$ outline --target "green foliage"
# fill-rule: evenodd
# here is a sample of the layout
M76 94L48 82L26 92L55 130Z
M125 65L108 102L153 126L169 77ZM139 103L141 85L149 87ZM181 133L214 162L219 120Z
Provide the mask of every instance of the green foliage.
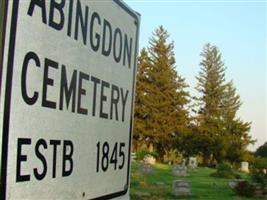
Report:
M173 164L181 163L183 160L183 155L175 149L171 149L169 150L165 150L165 155L164 153L163 159L164 163L168 163L171 162Z
M236 176L236 174L234 173L232 168L230 164L228 163L221 163L223 164L219 164L217 167L216 172L211 174L211 176L219 178L235 178Z
M239 181L234 189L236 193L237 194L241 196L248 197L252 197L254 194L254 190L255 190L254 186L247 181L240 181L240 183Z
M267 158L258 157L254 157L251 161L251 166L253 171L262 171L263 169L267 169Z
M145 140L147 136L147 132L149 132L149 126L148 115L149 111L147 105L149 104L149 100L146 95L147 94L147 90L151 87L151 83L149 82L149 78L147 75L147 71L149 70L150 66L150 60L147 52L146 49L142 49L140 55L138 59L138 66L137 75L136 90L135 107L134 128L133 141L133 145L135 149L135 151L138 151L145 144Z
M224 64L221 60L221 54L218 48L209 44L206 44L201 54L202 58L201 64L201 70L197 78L198 83L196 88L201 95L198 99L198 110L196 118L196 125L195 129L197 133L197 137L201 144L199 150L204 155L204 161L207 165L212 162L216 162L220 163L224 161L228 161L232 163L241 161L246 151L248 144L252 143L251 136L249 136L250 127L250 123L244 122L236 117L236 114L241 105L240 96L238 95L232 81L226 83L225 76L225 68Z
M160 161L163 160L165 152L174 149L186 156L202 155L204 165L209 166L226 161L234 164L243 161L247 154L247 146L254 142L249 134L250 128L250 123L242 121L236 115L241 105L240 97L237 93L232 81L227 82L225 78L225 68L219 48L209 44L205 45L202 53L201 69L197 78L198 83L196 89L200 94L200 98L194 98L196 101L194 111L196 115L189 117L189 107L190 97L186 89L188 87L184 79L177 72L174 55L174 42L168 42L169 33L161 26L154 31L149 41L149 47L141 50L138 60L134 124L133 145L134 151L139 151L143 145L148 146L152 146L158 152Z
M148 151L144 150L140 150L142 151L138 151L136 154L136 160L140 161L144 159L144 158L148 153Z
M224 154L224 149L223 147L225 142L221 136L223 134L222 131L223 124L222 117L222 112L221 101L224 95L224 91L226 87L224 83L225 79L225 68L223 63L221 60L221 54L218 48L209 44L207 44L204 48L201 54L202 58L201 64L201 70L197 78L198 82L196 89L203 95L198 99L199 104L198 119L197 117L198 124L197 131L202 144L200 150L203 154L205 163L208 164L208 161L214 153L217 160Z
M169 34L161 25L153 34L152 38L150 40L148 49L142 49L138 62L136 93L135 107L134 130L134 147L138 148L137 143L144 142L148 145L153 143L153 146L159 154L160 158L163 159L164 151L172 148L175 138L182 133L189 122L188 116L188 112L185 107L189 100L189 94L184 90L187 86L184 79L177 74L173 49L174 49L174 42L169 43L168 40Z
M142 150L137 152L136 155L136 160L140 161L143 160L146 155L150 155L154 157L155 158L159 157L158 156L158 153L156 151L150 152L146 149L144 149Z
M267 184L267 176L261 172L259 171L253 171L251 174L251 178L252 182L259 183L264 186L266 186Z
M263 186L267 186L267 158L263 158L258 156L254 156L253 154L249 154L248 159L247 159L250 164L251 178L252 181L257 183L261 183Z
M267 158L267 142L266 142L256 150L255 154L259 156Z
M222 163L224 164L219 164L217 167L217 171L220 172L224 172L225 171L231 173L232 173L232 168L230 164L228 163Z

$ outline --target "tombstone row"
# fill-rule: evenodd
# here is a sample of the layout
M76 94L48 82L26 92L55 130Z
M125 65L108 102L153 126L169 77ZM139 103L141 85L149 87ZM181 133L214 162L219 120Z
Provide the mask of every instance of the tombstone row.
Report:
M173 195L176 196L190 196L191 194L191 183L187 181L181 180L174 180L172 186ZM172 169L172 174L175 176L187 176L187 167L183 165L174 165ZM143 162L139 166L139 172L145 175L151 174L153 173L153 169L151 164ZM160 186L164 185L164 183L157 183L157 185L161 185Z

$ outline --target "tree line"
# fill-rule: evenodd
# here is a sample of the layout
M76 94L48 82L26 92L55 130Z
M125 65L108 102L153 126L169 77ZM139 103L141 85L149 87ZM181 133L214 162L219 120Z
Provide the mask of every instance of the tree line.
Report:
M219 48L209 43L205 45L201 54L200 71L196 78L197 82L196 89L199 95L196 97L190 95L188 91L189 86L186 81L178 72L175 59L174 50L174 42L168 42L169 35L167 31L163 26L159 26L153 33L152 37L150 38L148 47L141 49L138 59L135 105L133 144L133 150L138 152L145 148L151 152L156 152L160 161L162 161L164 156L168 151L175 150L181 153L184 157L193 156L202 156L204 165L210 165L227 161L233 163L239 162L243 160L247 153L246 149L248 145L254 142L249 135L251 123L245 122L236 115L241 105L241 101L232 80L226 80L225 73L226 69Z

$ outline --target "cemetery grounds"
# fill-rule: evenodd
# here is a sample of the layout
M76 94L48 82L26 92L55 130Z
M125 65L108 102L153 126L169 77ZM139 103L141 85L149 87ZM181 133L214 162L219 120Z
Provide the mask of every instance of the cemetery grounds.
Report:
M211 177L210 174L216 171L213 169L204 167L200 167L196 169L188 169L187 172L188 176L184 177L180 177L172 175L171 165L159 164L153 165L153 173L145 175L140 173L138 169L139 162L132 162L131 169L131 183L130 190L131 200L161 200L184 199L213 200L257 200L257 198L248 198L237 196L230 188L228 184L231 179L219 178ZM175 180L185 180L191 182L192 186L192 195L187 197L175 197L172 193L172 182ZM246 174L242 173L241 175L244 179L248 178Z

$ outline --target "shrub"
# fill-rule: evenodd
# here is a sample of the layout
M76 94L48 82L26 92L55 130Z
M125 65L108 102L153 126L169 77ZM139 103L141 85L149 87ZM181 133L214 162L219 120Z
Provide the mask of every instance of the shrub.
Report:
M174 164L181 163L183 161L183 157L181 153L176 150L170 149L172 150L167 151L166 149L165 151L165 155L164 153L163 159L164 163L168 163L170 162Z
M136 152L136 159L139 160L143 160L145 156L146 154L147 156L148 151L146 150L143 150Z
M257 170L262 171L262 170L267 168L267 159L265 158L257 157L253 160L255 161L252 163L252 170Z
M235 174L235 179L242 179L242 176L239 174Z
M236 176L236 175L233 171L231 165L227 163L224 163L217 165L217 169L215 173L214 173L210 175L218 178L235 178Z
M251 178L253 182L259 183L263 185L263 186L267 186L267 172L266 174L267 166L267 158L255 157L251 165Z
M221 163L223 164L219 164L217 167L217 171L221 172L221 171L225 172L224 171L228 172L232 172L232 168L230 164L226 163Z
M267 158L267 142L266 142L256 150L255 154L259 156Z
M252 197L254 194L255 189L254 186L247 181L240 181L242 182L238 182L234 189L234 190L236 193L237 194L241 196L250 197Z
M251 176L251 180L256 183L259 183L264 186L266 185L267 180L264 174L259 172L252 172Z
M262 169L263 168L253 168L252 172L251 173L251 180L254 182L259 183L264 186L267 186L267 177L266 168Z

